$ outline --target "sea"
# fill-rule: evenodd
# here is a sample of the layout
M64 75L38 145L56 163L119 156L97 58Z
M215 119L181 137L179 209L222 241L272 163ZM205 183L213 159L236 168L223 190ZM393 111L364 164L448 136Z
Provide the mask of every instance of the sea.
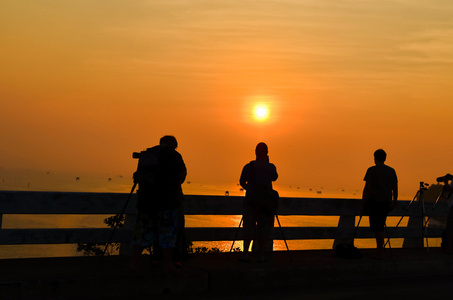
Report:
M79 192L130 193L133 182L130 175L114 174L82 174L44 171L20 170L9 170L0 168L0 190L9 191L34 191ZM105 228L104 219L109 216L100 215L3 215L1 225L2 229L37 228ZM11 258L57 257L74 256L80 256L84 254L77 251L77 244L49 245L0 245L0 259ZM281 186L275 185L274 188L279 191L281 197L339 198L359 198L361 191L335 188L305 188L294 186ZM211 184L187 181L183 185L183 192L188 195L220 195L243 196L244 192L237 183ZM298 227L302 226L313 227L326 227L337 226L339 217L311 216L279 216L279 220L282 227ZM241 215L225 216L199 216L186 216L186 227L232 227L237 228L241 219ZM287 240L289 250L328 249L332 249L333 240ZM209 250L226 252L231 250L232 242L194 242L192 248L197 249L205 248ZM371 239L355 239L355 246L359 248L375 248L375 241ZM283 251L287 249L284 241L274 241L274 251ZM400 221L400 217L388 217L387 226L394 226ZM402 246L402 239L391 239L391 247L397 248ZM430 247L440 247L440 239L429 239ZM233 249L242 249L242 241L235 241ZM368 221L366 217L361 221L360 226L368 226ZM404 218L399 226L405 226L408 218ZM275 227L277 231L279 227L276 219Z

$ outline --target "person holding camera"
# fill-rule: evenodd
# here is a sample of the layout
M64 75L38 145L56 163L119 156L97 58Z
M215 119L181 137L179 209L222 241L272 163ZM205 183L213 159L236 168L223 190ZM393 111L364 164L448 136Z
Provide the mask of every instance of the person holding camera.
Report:
M244 231L243 254L239 260L245 262L249 261L248 253L250 244L255 235L259 237L253 241L254 243L258 240L257 248L258 254L258 261L263 262L266 260L265 253L267 241L268 241L274 224L274 211L270 211L260 203L264 193L273 193L272 182L278 179L278 175L275 165L269 162L268 146L262 142L257 145L255 150L256 160L252 161L244 166L240 178L240 185L246 191L246 195L243 208L243 227Z
M173 251L177 242L177 232L180 227L178 224L183 220L183 213L181 207L183 199L183 195L181 185L185 180L187 174L187 170L181 155L176 150L178 145L175 137L171 136L165 136L160 139L159 145L149 148L139 154L139 160L137 170L134 174L134 182L139 185L137 205L138 215L137 222L132 243L133 248L130 267L133 270L138 268L141 255L144 249L152 246L154 253L161 249L162 252L163 268L165 272L170 272L175 270L175 266L172 259ZM155 260L153 263L159 263Z
M387 155L385 151L381 149L377 149L374 153L375 166L369 167L364 178L365 184L362 197L362 205L361 214L369 216L370 227L371 231L375 233L377 253L373 258L382 259L383 257L384 245L384 232L386 219L388 214L396 205L398 197L398 182L396 173L394 169L384 163L386 159Z
M446 253L451 254L453 254L453 199L451 199L450 207L448 215L447 214L447 219L445 231L445 247L442 247ZM443 182L444 184L444 191L448 193L446 198L452 198L453 190L453 175L452 175L448 173L446 175L441 177L437 178L437 182Z

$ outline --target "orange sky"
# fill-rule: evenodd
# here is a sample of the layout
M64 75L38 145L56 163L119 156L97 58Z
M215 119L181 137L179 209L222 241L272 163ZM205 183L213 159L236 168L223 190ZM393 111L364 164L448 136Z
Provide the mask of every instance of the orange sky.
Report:
M254 147L260 140L269 144L271 161L277 165L280 186L320 187L362 190L365 169L373 164L372 152L379 147L388 151L388 164L395 168L399 177L401 193L409 198L414 194L420 181L434 182L436 177L453 171L452 141L450 127L453 110L453 2L438 0L338 1L305 1L301 0L239 1L79 1L3 1L0 5L0 135L2 143L0 150L0 168L26 168L38 170L132 174L136 165L130 153L155 145L163 134L175 134L189 171L188 181L205 183L237 183L243 165L254 158ZM267 122L255 122L252 117L253 106L258 102L268 103L270 116Z

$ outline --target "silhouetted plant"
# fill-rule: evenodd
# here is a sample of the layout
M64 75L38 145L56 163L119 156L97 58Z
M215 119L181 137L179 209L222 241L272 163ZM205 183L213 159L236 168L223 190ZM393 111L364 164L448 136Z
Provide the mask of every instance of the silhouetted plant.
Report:
M77 252L81 252L85 256L101 256L104 252L105 247L107 243L77 243ZM109 227L113 229L116 225L119 229L124 226L124 222L125 216L118 214L107 218L102 221ZM120 247L120 243L111 243L108 250L104 255L111 255L113 250L118 253Z
M225 252L220 249L216 247L211 248L203 247L199 247L193 248L193 243L191 242L189 242L189 250L188 248L189 253L199 254L202 253L218 253ZM240 246L232 249L232 252L241 252Z
M104 251L106 243L77 243L77 252L81 252L85 256L101 256ZM125 216L118 214L117 215L111 216L103 220L103 221L108 227L113 228L116 226L120 228L124 226L124 222ZM188 253L193 253L197 254L204 253L219 253L224 252L216 247L211 248L203 247L199 247L193 248L193 244L190 240L188 243ZM120 248L121 243L111 243L105 255L112 255L114 252L118 252ZM232 252L241 252L240 246L232 249ZM153 252L151 251L147 249L149 252Z
M105 246L105 244L89 243L78 243L77 250L77 252L82 252L84 256L101 256L103 253L103 248L101 249L102 246L106 247Z

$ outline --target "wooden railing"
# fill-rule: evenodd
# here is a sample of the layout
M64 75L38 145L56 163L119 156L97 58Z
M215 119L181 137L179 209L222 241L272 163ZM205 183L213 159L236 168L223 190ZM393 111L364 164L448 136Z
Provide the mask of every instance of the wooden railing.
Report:
M79 214L84 215L99 214L112 215L120 213L124 207L128 198L128 194L120 193L89 193L0 191L0 245L41 244L96 243L103 243L107 242L112 232L112 228L50 228L26 229L2 228L2 216L8 214ZM356 216L360 215L360 199L306 198L289 198L281 197L277 216L339 216L338 227L284 227L280 230L274 230L274 240L283 240L282 231L286 240L321 239L333 239L336 243L350 241L356 224ZM423 232L422 227L423 221L421 201L399 201L397 207L391 212L389 216L406 216L410 218L407 226L387 227L390 238L405 238L404 247L423 247ZM243 197L233 196L213 196L185 195L185 215L242 215L242 209ZM232 241L235 237L242 240L242 229L235 227L195 228L185 228L188 239L192 241ZM136 198L133 194L125 210L125 226L117 229L111 241L126 245L131 241L136 215ZM449 206L444 202L435 204L430 202L425 204L425 214L430 217L445 217ZM367 227L359 227L354 238L374 238L372 234ZM443 228L433 228L429 227L426 233L429 238L441 237Z

